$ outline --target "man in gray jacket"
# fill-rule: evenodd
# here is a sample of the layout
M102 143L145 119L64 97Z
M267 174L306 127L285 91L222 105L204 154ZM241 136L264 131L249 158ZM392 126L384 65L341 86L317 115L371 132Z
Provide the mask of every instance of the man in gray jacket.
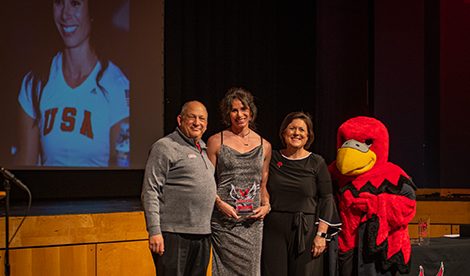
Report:
M178 126L174 132L156 141L152 146L146 166L141 198L144 209L147 227L149 234L149 247L152 252L158 276L175 275L205 275L210 257L210 235L211 231L210 222L216 195L216 185L214 177L214 168L207 156L205 143L200 139L207 128L207 111L203 104L197 101L192 101L185 104L177 118Z

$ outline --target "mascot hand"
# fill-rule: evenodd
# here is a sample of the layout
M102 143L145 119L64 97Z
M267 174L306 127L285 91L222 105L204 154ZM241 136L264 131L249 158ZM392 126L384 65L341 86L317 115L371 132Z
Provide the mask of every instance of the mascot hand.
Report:
M368 209L367 214L368 212L368 216L370 216L378 213L379 203L379 196L378 196L365 192L366 193L361 193L359 196L359 198L363 198L367 200L366 201Z
M359 210L365 213L369 212L368 211L368 209L367 202L368 200L363 198L357 198L352 202L351 207Z
M363 218L365 219L369 219L373 214L377 214L378 210L378 205L379 198L375 195L369 194L371 193L364 192L359 195L359 197L354 200L351 206L352 207L360 210L363 212L367 213L367 216Z

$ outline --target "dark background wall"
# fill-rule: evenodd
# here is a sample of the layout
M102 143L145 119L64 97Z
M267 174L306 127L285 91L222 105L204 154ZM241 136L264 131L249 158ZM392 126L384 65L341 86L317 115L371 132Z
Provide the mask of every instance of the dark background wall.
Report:
M165 83L166 103L165 133L172 131L176 124L175 118L183 102L195 98L199 99L207 105L211 118L205 138L222 129L218 120L218 103L228 89L233 86L245 87L255 95L259 106L258 131L279 150L281 146L277 133L282 120L287 113L298 110L307 111L314 116L316 139L311 149L320 154L330 163L335 159L336 147L336 131L345 120L358 115L375 116L389 127L391 137L390 160L402 166L410 174L420 187L425 187L423 143L425 139L424 57L425 50L424 39L425 34L424 1L396 3L378 3L374 1L359 1L327 0L294 2L280 1L223 1L181 1L166 3L165 40Z
M259 133L275 145L279 144L277 137L279 122L288 112L302 109L313 114L315 110L316 70L315 62L316 56L315 19L316 13L315 2L304 1L303 8L296 8L285 1L176 1L166 2L165 13L165 132L168 133L174 130L181 105L187 100L198 99L207 106L209 113L209 124L205 139L216 132L222 130L223 126L220 122L218 104L230 87L242 87L252 92L256 99L256 103L259 109L258 126Z
M441 187L468 187L469 185L465 178L469 163L467 155L470 153L470 143L468 143L470 136L470 111L468 106L470 102L470 56L469 52L470 46L470 1L448 0L450 1L441 1L441 15L440 66L440 99L438 108L440 108L440 136L441 140L440 147L440 179Z
M259 109L258 132L272 143L276 150L282 146L278 137L279 127L283 119L289 112L301 110L308 112L314 117L316 137L312 150L325 156L330 163L334 160L336 148L336 128L346 119L356 115L373 115L367 92L368 68L368 1L349 3L345 1L303 1L299 2L277 1L181 1L165 2L165 133L171 132L176 125L176 117L182 104L187 100L198 99L207 106L209 113L209 126L204 139L223 129L220 120L218 105L228 89L234 86L247 88L255 97Z
M337 129L347 119L360 115L373 116L384 122L390 133L390 161L399 165L412 177L419 188L467 188L469 184L462 180L468 162L465 157L469 143L463 141L470 139L467 107L469 81L465 78L468 66L468 29L464 23L469 11L469 5L457 0L448 1L442 6L439 0L386 2L369 0L267 1L174 0L165 2L164 67L165 106L164 131L168 135L176 126L176 117L183 103L194 98L204 103L209 111L209 126L204 139L223 129L217 105L228 89L234 86L246 88L254 94L259 111L257 131L272 143L274 149L282 148L278 136L278 128L287 113L299 110L309 112L314 118L316 139L311 150L322 155L329 164L335 159ZM43 172L53 181L34 192L44 198L55 197L139 196L143 170L126 171L81 171L92 181L80 187L63 186L74 174L58 171ZM17 171L17 175L33 181L35 176L25 171ZM93 187L93 192L86 191Z
M425 1L415 1L409 2L399 1L395 3L387 2L376 3L374 17L374 62L375 104L374 116L381 120L388 127L390 134L390 161L400 165L413 179L419 187L430 187L431 183L425 181L424 169L425 151L425 77L425 31L426 27L425 10ZM426 4L430 5L431 1Z

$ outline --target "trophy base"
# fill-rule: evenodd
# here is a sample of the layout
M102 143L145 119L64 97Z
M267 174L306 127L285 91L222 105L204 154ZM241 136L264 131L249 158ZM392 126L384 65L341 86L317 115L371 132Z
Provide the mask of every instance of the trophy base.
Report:
M253 212L238 212L238 215L243 217L255 215L255 213Z

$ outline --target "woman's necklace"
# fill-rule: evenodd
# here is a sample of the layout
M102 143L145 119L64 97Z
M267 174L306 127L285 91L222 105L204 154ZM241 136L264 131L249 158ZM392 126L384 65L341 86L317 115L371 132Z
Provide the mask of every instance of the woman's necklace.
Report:
M234 133L233 130L230 129L230 130L244 145L245 146L249 146L249 140L247 141L245 140L248 135L250 134L251 130L249 130L246 134L242 134L242 135Z

